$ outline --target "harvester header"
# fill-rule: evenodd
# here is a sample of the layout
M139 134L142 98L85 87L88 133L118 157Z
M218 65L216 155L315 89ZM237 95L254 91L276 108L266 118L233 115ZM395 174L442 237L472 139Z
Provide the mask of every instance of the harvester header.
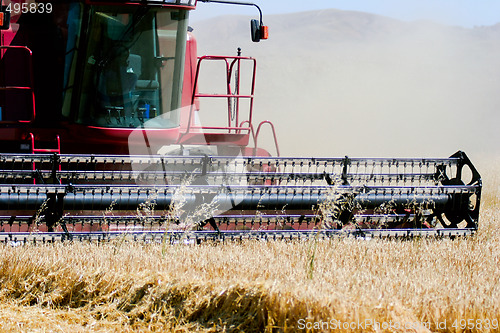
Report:
M445 159L395 159L232 157L210 156L94 156L46 154L17 155L3 154L0 159L0 184L1 227L9 230L9 235L34 234L47 236L58 229L52 236L70 239L75 233L84 238L82 231L96 232L103 237L110 237L128 232L136 236L151 233L160 237L178 237L180 232L191 232L193 237L262 237L270 235L290 233L290 237L317 232L331 236L346 234L369 236L452 236L472 234L478 226L481 178L463 151Z
M197 55L196 39L188 23L190 11L197 8L194 0L132 0L122 1L74 0L47 2L3 2L0 13L0 218L0 241L15 242L70 240L106 240L117 236L152 241L191 239L290 239L313 236L358 235L368 237L456 236L473 234L478 228L482 184L480 175L465 153L458 152L447 158L304 158L280 156L275 125L268 119L255 124L254 109L257 59L236 54L231 56ZM251 39L256 42L268 38L268 28L264 25L261 10L255 3L220 0L199 0L199 2L251 6L259 10L259 19L250 20ZM211 112L203 109L206 99L222 102L216 119L225 119L216 125L202 123L200 119L212 118ZM208 87L198 87L206 64L220 64L220 77L212 76ZM273 136L277 157L260 146L259 135L266 130ZM222 84L223 90L217 92L216 80Z

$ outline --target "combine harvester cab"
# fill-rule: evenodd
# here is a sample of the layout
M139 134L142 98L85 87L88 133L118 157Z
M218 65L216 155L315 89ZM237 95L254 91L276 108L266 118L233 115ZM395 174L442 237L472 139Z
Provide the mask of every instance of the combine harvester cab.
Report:
M280 157L273 124L268 121L253 125L253 106L256 60L248 57L196 56L196 41L188 31L187 18L196 5L194 0L144 1L83 1L23 3L11 3L1 7L0 113L0 240L19 242L67 240L105 240L117 237L155 241L187 239L294 239L319 235L326 237L353 235L368 237L459 236L472 234L477 230L481 192L481 177L464 152L443 159L307 158ZM201 66L208 61L223 63L226 91L218 94L199 92L197 84ZM227 123L222 126L202 126L197 120L201 102L205 97L227 101ZM277 157L257 145L259 133L268 125L275 139ZM267 30L261 19L250 21L252 41L267 39ZM248 92L241 89L240 74L244 61L250 63L251 76ZM55 38L49 53L41 36ZM199 2L236 3L231 1L207 0ZM242 111L245 99L249 110ZM258 7L251 3L238 3Z

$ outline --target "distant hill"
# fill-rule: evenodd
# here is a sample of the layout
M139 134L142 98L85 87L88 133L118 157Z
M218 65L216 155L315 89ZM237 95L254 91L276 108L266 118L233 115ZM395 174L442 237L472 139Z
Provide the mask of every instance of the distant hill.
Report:
M250 42L249 17L235 16L221 17L193 24L199 45L199 54L236 54L236 48L241 46L244 55L258 58L258 73L255 118L272 120L276 125L283 154L305 156L313 155L390 156L446 156L460 149L472 154L500 152L500 25L470 29L443 25L426 21L406 22L372 14L332 9L290 14L265 16L264 21L270 28L270 39L259 43ZM212 72L208 72L200 84L208 90L216 89ZM209 103L205 103L204 117L210 118L215 112Z

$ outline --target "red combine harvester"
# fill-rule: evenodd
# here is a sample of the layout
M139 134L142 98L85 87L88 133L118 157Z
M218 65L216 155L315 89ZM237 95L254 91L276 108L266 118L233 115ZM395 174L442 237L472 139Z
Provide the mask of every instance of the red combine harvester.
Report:
M250 57L234 56L197 56L196 41L188 25L188 14L198 6L196 0L22 1L3 0L0 13L0 239L4 241L31 241L65 239L109 239L118 235L151 240L187 238L203 239L252 238L294 238L319 234L326 237L342 234L407 237L417 235L457 236L471 234L477 229L482 178L465 154L460 151L449 158L433 159L293 158L280 156L273 123L265 121L255 125L253 121L253 102L255 90L256 60ZM207 93L198 91L198 78L205 63L222 63L223 93ZM208 98L224 101L227 123L217 126L204 126L199 122L200 105ZM199 0L205 2L254 6L259 9L260 19L250 20L251 39L256 42L269 36L259 7L255 4L220 0ZM275 138L276 158L257 145L260 132L265 126ZM240 72L249 70L250 83L244 84Z

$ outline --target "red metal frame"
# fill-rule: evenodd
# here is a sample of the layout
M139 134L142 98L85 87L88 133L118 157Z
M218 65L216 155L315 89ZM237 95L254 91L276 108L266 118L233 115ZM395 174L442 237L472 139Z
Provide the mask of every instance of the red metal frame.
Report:
M180 127L169 129L147 129L147 141L160 142L164 145L177 144L201 144L216 145L222 147L238 147L248 155L255 154L259 151L258 144L258 136L263 125L268 124L271 128L273 134L278 155L279 151L274 125L268 121L260 123L256 132L253 123L253 113L257 60L251 57L233 56L206 56L196 57L196 51L192 52L191 48L196 46L194 38L188 42L189 56L186 56L186 66L184 91L182 105L186 107L185 112L181 113ZM17 120L13 122L6 120L0 122L10 126L10 123L24 124L25 128L11 135L6 141L31 140L32 153L61 152L61 138L63 142L62 149L66 152L87 153L91 151L95 153L106 153L111 151L126 154L130 145L142 147L144 141L136 142L129 142L130 128L103 128L65 122L57 122L49 131L33 126L36 115L32 52L27 46L0 46L0 54L4 54L6 50L15 50L28 53L29 86L9 86L9 82L5 82L5 87L0 87L0 90L17 90L26 91L31 94L32 104L32 113L27 115L28 120ZM194 112L199 110L198 101L202 98L227 98L227 126L202 126L194 122ZM221 94L211 94L197 91L198 81L202 64L209 61L216 62L223 62L225 66L225 92ZM141 5L140 1L128 0L121 1L106 0L102 1L94 0L84 0L86 4L115 5ZM247 62L247 66L243 65L243 69L250 71L251 86L245 85L245 93L241 93L241 77L242 61ZM57 138L57 148L49 149L36 148L36 141L43 137L44 142L49 138ZM194 9L196 4L192 6L185 6L158 2L165 6L190 9ZM251 148L250 138L252 138L255 146ZM245 103L240 103L240 99L246 99ZM81 138L86 138L83 146ZM244 109L245 114L239 114Z
M41 153L55 153L60 154L61 152L60 138L59 135L56 136L57 148L49 149L51 148L35 148L35 136L33 133L29 133L30 138L31 142L31 146L32 154ZM32 170L35 171L37 170L35 161L32 165ZM32 184L37 184L36 179L34 179ZM61 170L61 166L60 164L58 168L60 172Z
M275 129L274 125L271 121L267 120L261 122L258 127L257 131L255 131L252 124L250 124L248 120L247 121L243 121L240 125L241 126L246 123L249 123L249 125L252 136L254 142L253 155L257 157L258 143L258 136L263 125L268 124L271 128L274 140L276 151L278 157L280 156L280 152Z
M251 132L253 132L253 128L251 127L253 115L253 103L255 88L256 66L256 59L250 57L232 56L200 56L198 59L193 87L189 117L186 130L181 136L180 141L191 134L199 134L198 130L202 133L206 133L203 131L220 131L223 133L217 133L229 137L234 134L247 136L243 141L247 140ZM228 126L193 126L193 115L195 111L195 101L200 98L227 98L228 102ZM197 88L201 65L205 61L222 61L225 63L226 75L226 94L215 94L201 93L197 92ZM233 93L231 86L231 80L236 66L238 74L241 68L241 60L246 61L250 61L253 63L251 88L250 94L240 94L240 75L236 75L236 88ZM240 114L240 98L250 99L248 120L244 121L239 124ZM235 98L236 106L234 111L235 115L234 120L232 120L231 113L231 103ZM251 126L246 127L242 126L247 123ZM208 135L216 133L208 132Z
M56 136L57 148L35 148L35 137L33 133L29 133L31 142L32 154L41 153L48 153L53 152L51 153L56 153L60 154L61 153L60 136L58 135Z
M270 126L274 140L277 156L280 156L278 141L274 125L271 121L265 120L260 123L255 131L253 124L253 111L256 77L256 60L250 57L232 56L201 56L198 60L192 92L190 109L188 123L184 133L180 137L179 142L189 144L193 138L201 135L207 144L220 144L227 143L244 146L248 145L250 134L254 142L253 155L256 155L258 151L258 137L263 126L268 125ZM193 115L197 106L196 100L200 98L227 98L228 102L228 126L193 126ZM226 77L226 94L210 94L197 92L198 82L202 61L222 61L225 63ZM241 61L253 61L251 89L250 94L240 94L241 78L239 74L241 70ZM240 122L240 98L250 99L248 120L244 120ZM231 81L235 69L237 69L235 87L234 92L231 86ZM234 98L235 104L234 110L232 110L232 104ZM232 111L234 111L234 119L232 116ZM219 131L217 134L212 131Z
M278 143L275 129L274 125L271 121L267 120L263 121L259 124L259 125L256 132L255 131L254 142L255 146L254 151L254 155L256 155L256 151L258 147L258 136L263 125L264 125L268 124L271 128L272 131L275 144L276 151L278 158L280 155L279 147Z
M28 64L30 81L30 87L24 86L8 86L0 87L0 91L17 90L28 90L31 92L32 104L32 120L19 120L16 122L28 123L32 122L35 118L36 113L35 110L35 103L34 82L34 78L32 62L32 51L28 47L24 46L0 46L0 50L2 50L2 57L5 50L9 49L16 50L24 50L28 52L29 58ZM1 121L4 122L6 121Z

